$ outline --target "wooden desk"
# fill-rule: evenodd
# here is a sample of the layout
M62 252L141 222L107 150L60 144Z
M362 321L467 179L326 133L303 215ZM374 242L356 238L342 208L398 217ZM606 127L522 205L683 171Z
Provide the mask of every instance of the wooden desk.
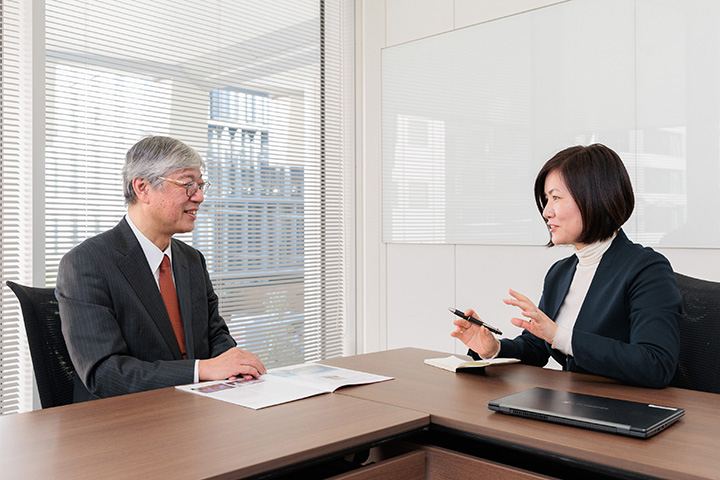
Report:
M568 466L577 466L602 475L629 478L647 476L676 479L720 479L720 395L673 388L657 390L626 386L600 377L545 369L517 364L487 368L485 375L456 374L423 364L423 359L447 356L447 353L407 348L364 355L329 360L324 362L331 365L395 377L395 381L338 390L340 394L406 408L431 414L431 431L449 432L468 441L478 441L476 448L493 445L513 452L512 456L522 467L524 455L539 455ZM685 416L666 430L649 439L637 439L504 415L488 410L487 403L491 400L536 386L680 407L686 410Z
M33 479L37 478L70 479L154 478L165 479L237 478L284 470L296 465L368 446L423 429L429 422L427 414L346 396L328 394L256 411L224 402L206 398L169 388L108 399L0 417L0 477L4 479Z
M389 463L402 464L395 477L379 472L384 461L348 474L342 478L409 478L409 462L416 478L445 479L484 477L489 478L623 478L720 479L720 395L669 388L657 390L626 386L598 377L518 365L490 367L485 375L455 374L422 364L424 359L448 354L418 349L403 349L326 361L322 363L395 377L392 381L341 389L337 392L256 411L170 388L63 407L0 417L0 478L49 478L60 479L111 478L240 478L298 472L298 468L377 445L399 444L392 439L409 439ZM684 407L687 415L667 430L647 440L619 436L508 416L488 410L487 401L536 386ZM382 447L377 458L384 460Z

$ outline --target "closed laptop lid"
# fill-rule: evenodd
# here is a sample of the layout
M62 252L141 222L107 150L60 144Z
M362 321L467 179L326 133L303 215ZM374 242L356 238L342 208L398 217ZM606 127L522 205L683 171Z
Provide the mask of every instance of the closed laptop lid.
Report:
M646 438L657 433L673 423L684 414L684 410L680 408L635 402L624 400L536 387L521 392L494 400L487 404L490 409L504 413L557 423L608 432Z

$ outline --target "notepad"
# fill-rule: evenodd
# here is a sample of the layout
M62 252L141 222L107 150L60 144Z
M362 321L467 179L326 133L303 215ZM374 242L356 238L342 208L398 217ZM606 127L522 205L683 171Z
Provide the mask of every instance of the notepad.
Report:
M433 358L424 360L424 363L442 369L457 373L480 370L492 365L499 365L516 363L520 360L512 358L498 358L486 360L468 361L452 355L451 356L440 358Z

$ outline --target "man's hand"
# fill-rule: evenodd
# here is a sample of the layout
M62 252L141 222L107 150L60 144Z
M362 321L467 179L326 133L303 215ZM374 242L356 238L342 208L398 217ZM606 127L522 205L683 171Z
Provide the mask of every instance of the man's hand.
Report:
M198 366L199 381L206 381L242 378L246 380L257 378L267 372L262 361L254 353L237 348L232 348L218 356L210 359L200 360Z

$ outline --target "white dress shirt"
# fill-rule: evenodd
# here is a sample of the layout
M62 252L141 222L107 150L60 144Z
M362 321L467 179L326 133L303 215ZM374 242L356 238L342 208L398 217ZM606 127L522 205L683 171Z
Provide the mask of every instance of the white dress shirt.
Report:
M172 270L172 251L170 243L165 251L160 250L157 246L144 235L131 220L130 216L126 214L125 218L138 240L144 253L159 289L159 278L160 266L165 255L169 256L171 269L174 283L174 273ZM194 383L199 382L199 360L196 360L194 366Z

